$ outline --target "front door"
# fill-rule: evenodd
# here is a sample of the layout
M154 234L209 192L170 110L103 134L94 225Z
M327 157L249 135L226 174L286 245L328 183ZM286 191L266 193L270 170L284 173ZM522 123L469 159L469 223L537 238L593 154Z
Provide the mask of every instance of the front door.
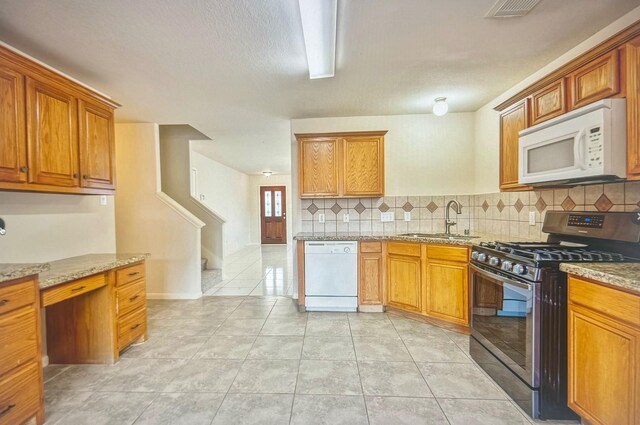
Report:
M262 244L286 244L286 186L260 187L261 217L261 240Z

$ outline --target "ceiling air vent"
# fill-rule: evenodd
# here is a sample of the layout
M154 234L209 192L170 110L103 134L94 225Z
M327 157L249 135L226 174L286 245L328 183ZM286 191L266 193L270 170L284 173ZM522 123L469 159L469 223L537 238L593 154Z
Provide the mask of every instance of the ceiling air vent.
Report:
M485 16L487 18L505 18L520 17L524 16L534 8L538 4L540 0L498 0Z

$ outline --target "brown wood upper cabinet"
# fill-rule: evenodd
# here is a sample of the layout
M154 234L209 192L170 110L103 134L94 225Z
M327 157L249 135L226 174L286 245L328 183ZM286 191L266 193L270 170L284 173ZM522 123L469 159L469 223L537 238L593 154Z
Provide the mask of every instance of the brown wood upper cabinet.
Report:
M93 194L98 193L111 193L115 187L114 122L113 113L118 104L10 50L0 47L0 119L0 190Z
M533 94L531 98L532 105L531 112L531 120L530 124L532 126L558 116L566 112L565 87L565 83L564 79L560 79L553 83Z
M616 95L620 90L619 53L617 49L590 62L573 72L569 75L571 98L571 109L579 108L595 101Z
M500 118L500 190L522 190L528 187L518 183L518 144L519 132L529 126L529 116L528 99L525 99L501 113Z
M627 108L627 167L628 179L636 180L640 179L640 36L625 45Z
M299 154L299 185L301 198L328 197L379 197L384 195L384 137L386 131L378 132L331 133L321 134L297 134Z

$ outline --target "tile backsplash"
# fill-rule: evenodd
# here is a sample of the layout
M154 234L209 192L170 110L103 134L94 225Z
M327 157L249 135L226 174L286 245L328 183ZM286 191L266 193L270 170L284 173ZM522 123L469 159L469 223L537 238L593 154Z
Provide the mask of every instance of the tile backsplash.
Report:
M301 203L302 232L312 232L318 234L333 234L342 232L363 233L396 233L417 232L428 233L444 231L445 205L454 198L462 205L462 214L458 215L451 211L451 219L458 223L451 228L453 233L462 233L466 229L475 232L497 234L515 239L520 238L540 240L546 237L541 228L546 212L553 210L576 211L631 211L640 210L640 181L579 186L573 188L538 191L493 193L470 195L418 196L398 196L378 198L343 199L304 199ZM396 220L383 223L380 218L383 212L393 212ZM535 225L529 225L529 212L535 213ZM404 212L410 212L411 221L404 221ZM325 214L325 223L319 223L319 214ZM343 220L345 214L349 214L349 223Z

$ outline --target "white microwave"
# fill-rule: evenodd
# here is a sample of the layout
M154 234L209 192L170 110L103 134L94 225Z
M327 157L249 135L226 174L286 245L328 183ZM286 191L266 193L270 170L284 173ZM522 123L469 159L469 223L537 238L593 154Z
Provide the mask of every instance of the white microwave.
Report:
M573 184L582 182L589 183L612 181L626 178L626 99L604 99L519 132L519 183L535 186Z

